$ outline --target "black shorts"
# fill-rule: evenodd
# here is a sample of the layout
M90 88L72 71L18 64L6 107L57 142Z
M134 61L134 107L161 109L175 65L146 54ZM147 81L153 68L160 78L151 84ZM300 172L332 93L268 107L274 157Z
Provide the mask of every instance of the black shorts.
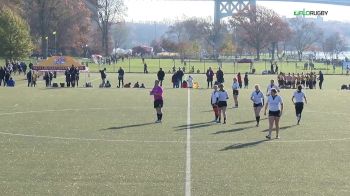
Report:
M281 115L281 114L280 110L276 111L269 111L269 116L276 117L280 117Z
M163 106L163 100L155 100L154 103L154 108L162 108Z
M254 109L256 107L263 107L263 104L261 103L257 103L259 104L254 103L253 105Z
M233 95L239 96L237 95L239 95L239 91L237 90L233 90Z
M301 114L303 110L304 104L303 102L297 102L296 104L295 102L295 107L296 115Z
M218 104L219 109L220 108L225 107L227 107L227 102L225 101L219 101Z

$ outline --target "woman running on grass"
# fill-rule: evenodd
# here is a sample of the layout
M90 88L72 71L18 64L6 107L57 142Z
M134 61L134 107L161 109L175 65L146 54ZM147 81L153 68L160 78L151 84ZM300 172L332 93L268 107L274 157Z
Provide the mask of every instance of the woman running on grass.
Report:
M269 108L269 133L266 137L267 139L271 139L271 135L273 126L275 123L276 131L276 139L279 139L279 121L283 111L283 101L281 97L277 94L277 90L273 88L271 90L271 95L268 96L268 98L267 102L265 106L265 110L264 115L266 115L267 108Z
M307 100L305 95L303 91L302 93L302 87L300 84L298 87L298 90L294 92L292 99L293 104L294 102L296 114L297 120L297 125L299 125L301 119L301 115L303 110L304 105L304 101L305 99L305 104L307 104Z
M219 121L216 122L219 123L221 122L221 113L223 114L224 120L223 124L226 124L226 112L227 104L227 100L229 97L227 91L224 90L224 88L223 84L219 84L219 88L220 90L218 92L218 99L219 115Z
M255 90L251 95L251 99L253 102L253 106L256 119L257 125L256 123L257 128L259 126L260 118L260 114L262 107L263 109L264 103L264 95L260 90L260 88L258 84L255 85Z
M219 109L217 104L218 102L218 86L216 85L214 85L214 90L211 95L211 103L215 116L215 120L212 122L218 122L219 116Z
M162 120L162 116L163 116L162 112L163 102L163 98L162 93L163 95L163 91L162 87L159 86L159 81L157 80L155 80L155 84L154 87L150 93L150 95L153 95L154 97L154 108L156 109L157 117L157 121L154 123L160 123Z
M240 86L238 80L235 78L233 78L233 82L232 86L233 94L234 102L235 106L232 108L236 107L237 109L238 105L238 100L239 90Z

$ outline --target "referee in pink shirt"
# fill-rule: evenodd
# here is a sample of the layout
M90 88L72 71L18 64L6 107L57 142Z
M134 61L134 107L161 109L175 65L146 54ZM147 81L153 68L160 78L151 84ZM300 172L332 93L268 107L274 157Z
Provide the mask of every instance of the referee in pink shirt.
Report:
M154 108L156 109L157 117L157 121L154 123L161 123L162 118L163 114L162 115L163 99L163 91L162 87L159 86L159 81L157 80L155 80L155 84L154 87L150 93L150 95L153 95L154 97Z

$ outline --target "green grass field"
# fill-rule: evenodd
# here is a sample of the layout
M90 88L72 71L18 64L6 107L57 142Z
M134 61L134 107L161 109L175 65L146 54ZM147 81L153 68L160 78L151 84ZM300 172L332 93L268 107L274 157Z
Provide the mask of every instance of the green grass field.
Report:
M112 73L118 71L119 67L123 67L126 72L143 73L144 68L142 62L141 58L132 58L128 59L125 59L123 63L120 59L116 64L107 65L103 64L100 65L92 63L89 63L89 72L95 73L104 68L106 68L108 72ZM171 59L147 59L146 57L145 61L148 66L148 71L151 73L157 73L160 67L166 72L171 71L174 65L174 61ZM186 72L190 72L189 71L193 65L195 72L199 71L204 74L208 67L212 67L216 71L218 67L218 63L213 60L204 60L200 62L199 60L186 60ZM304 70L304 65L305 61L299 62L290 62L282 61L278 62L279 70L286 73L296 73L309 72L312 70ZM245 63L236 63L225 61L221 64L225 73L241 73L250 72L250 65ZM332 65L325 65L322 63L315 63L315 72L321 71L326 74L346 74L346 70L342 70L338 65L334 71ZM256 74L261 74L263 70L270 70L270 65L269 61L260 61L254 63L254 67L256 70ZM184 66L178 58L175 61L176 70L180 67L183 68ZM31 62L35 64L37 60L33 59L27 59L24 61L28 64ZM4 60L0 58L0 66L4 65ZM87 61L77 58L77 60L82 61Z
M108 65L99 65L91 63L89 65L89 70L92 72L96 72L101 69L106 68L108 72L116 72L121 66L127 72L142 73L144 68L141 59L137 58L132 58L129 60L126 58L124 62L120 61L116 64ZM152 73L156 73L161 66L165 72L171 71L174 65L174 61L171 59L144 59L148 66L148 71ZM208 67L212 67L215 71L219 67L217 62L213 60L204 60L200 62L199 60L187 60L185 68L188 73L193 65L195 72L199 71L204 74ZM279 72L294 73L310 72L310 70L304 70L304 65L305 61L299 62L290 62L282 61L278 62ZM236 63L225 61L221 64L225 73L235 73L242 72L240 73L250 72L250 65L246 63ZM320 69L323 73L330 74L345 74L346 70L342 70L338 65L334 71L332 65L325 65L322 63L315 63L315 68L317 73ZM257 74L261 74L263 70L270 70L270 65L269 61L261 61L253 63ZM175 62L176 69L184 67L184 66L178 58Z
M204 88L188 90L171 88L170 77L166 75L165 88L165 102L163 123L154 125L155 117L152 98L148 93L156 75L152 74L126 74L126 81L144 83L148 89L115 89L116 77L112 74L108 74L114 88L108 89L96 88L100 81L98 74L91 74L90 80L95 88L47 89L41 80L36 88L27 88L24 76L16 76L17 88L0 88L0 126L0 195L160 195L185 195L187 128L190 128L191 142L191 195L272 195L276 196L287 195L329 195L346 196L350 194L350 135L349 92L340 91L340 84L350 84L350 76L325 76L324 90L305 90L309 103L305 107L301 126L296 126L293 106L291 100L293 90L282 90L280 94L284 99L286 109L281 120L281 140L265 141L266 130L268 126L266 119L262 121L259 128L255 127L253 111L249 97L253 89L253 84L260 83L264 90L272 76L250 76L250 90L240 90L239 108L228 110L228 121L227 125L210 123L213 117L209 103L211 90L206 89L204 75L195 75L194 79ZM190 117L187 113L188 93L190 93ZM231 85L231 76L226 74L227 88ZM57 82L63 81L62 75L58 77ZM232 96L228 106L233 107Z

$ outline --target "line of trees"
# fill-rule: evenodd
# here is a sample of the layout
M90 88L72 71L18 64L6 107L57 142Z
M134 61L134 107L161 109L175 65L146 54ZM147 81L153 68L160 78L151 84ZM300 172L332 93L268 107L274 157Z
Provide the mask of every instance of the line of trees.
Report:
M88 45L92 52L101 53L107 55L110 53L111 38L110 31L112 24L122 21L125 14L126 8L122 0L76 0L72 1L66 0L0 0L1 18L2 23L0 29L1 36L0 55L7 58L16 59L29 55L33 50L45 57L50 54L59 52L64 54L81 55ZM16 35L19 43L7 40L13 40ZM17 52L10 51L14 47ZM13 29L20 29L21 31L13 31Z
M339 54L345 50L347 41L345 37L340 33L336 32L326 36L321 28L317 26L314 22L302 17L288 19L284 19L272 10L258 6L250 10L243 10L237 13L226 22L215 24L207 20L200 18L190 18L183 21L179 21L169 27L168 32L163 35L161 39L152 41L152 45L155 49L155 52L160 52L164 50L170 52L178 52L183 59L193 54L202 55L207 52L210 57L217 58L221 55L229 56L240 55L247 53L255 53L257 59L261 59L261 52L269 53L272 59L281 58L286 56L287 51L297 51L297 58L301 61L305 51L314 51L323 52L326 58L338 58Z

